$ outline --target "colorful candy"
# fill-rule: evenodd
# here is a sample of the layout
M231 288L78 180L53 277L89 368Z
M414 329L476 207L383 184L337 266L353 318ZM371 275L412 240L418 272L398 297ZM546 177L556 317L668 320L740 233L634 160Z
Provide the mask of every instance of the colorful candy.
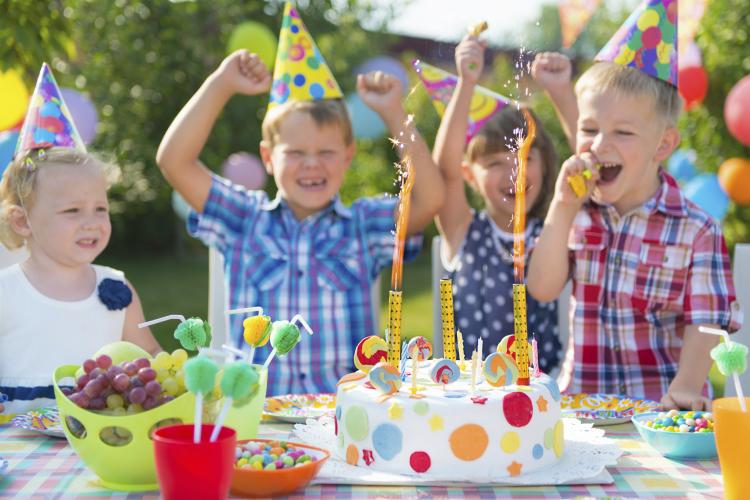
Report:
M497 352L504 354L510 357L516 362L516 350L517 348L515 339L515 335L511 334L506 336L502 338L497 347ZM529 350L533 349L533 346L529 345Z
M428 360L432 355L432 346L430 342L426 340L423 336L416 336L410 340L407 346L407 350L409 355L413 360L413 354L415 347L417 350L417 361L423 361Z
M714 421L713 416L710 412L669 410L668 412L660 412L655 419L645 421L644 425L652 429L669 432L691 433L696 432L705 433L714 431Z
M235 467L243 469L268 470L274 470L290 468L317 461L319 459L313 455L308 454L304 449L296 447L283 441L270 441L266 443L251 442L236 447L235 457L236 457Z
M246 342L253 347L260 347L264 345L269 341L271 333L271 320L270 316L259 315L246 318L243 322L244 331L243 335Z
M369 375L370 382L373 386L384 394L389 395L398 392L402 384L402 381L399 370L386 361L377 364L370 370Z
M382 361L386 361L387 357L387 344L380 336L366 336L359 342L355 350L354 359L354 364L358 370L367 373L377 364Z
M519 373L518 368L515 362L511 357L500 352L496 352L489 355L485 360L483 366L483 373L486 380L489 384L495 387L510 385L517 382Z
M431 370L430 376L433 382L445 385L456 382L460 376L460 369L455 361L448 359L441 359L436 361Z

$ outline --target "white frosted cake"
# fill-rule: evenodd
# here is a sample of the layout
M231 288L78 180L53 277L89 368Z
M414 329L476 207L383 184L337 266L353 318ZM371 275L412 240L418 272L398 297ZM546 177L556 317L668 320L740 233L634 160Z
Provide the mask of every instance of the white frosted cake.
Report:
M412 393L411 371L400 372L394 367L375 365L395 373L374 375L358 371L342 378L337 389L336 422L336 455L350 464L372 469L403 474L423 474L447 480L484 480L513 476L548 467L562 457L564 443L559 390L555 380L544 374L532 376L528 386L515 385L493 386L483 377L478 377L472 391L470 369L464 368L454 382L444 386L434 381L441 378L434 366L447 361L438 359L419 362L416 397ZM392 388L389 394L378 380L382 380ZM508 380L515 380L508 371Z

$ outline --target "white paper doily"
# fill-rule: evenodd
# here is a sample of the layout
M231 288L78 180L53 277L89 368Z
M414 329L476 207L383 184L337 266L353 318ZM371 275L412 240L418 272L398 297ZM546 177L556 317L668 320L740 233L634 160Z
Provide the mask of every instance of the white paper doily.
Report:
M328 450L333 454L313 480L314 484L398 485L467 483L511 485L603 484L612 483L612 478L606 471L606 466L615 465L623 452L614 441L604 436L604 430L582 423L575 419L564 418L565 449L561 460L554 465L543 470L533 471L518 477L486 478L439 477L420 475L388 473L350 465L336 458L334 454L335 448L334 423L332 417L323 417L317 420L308 419L306 424L296 424L293 433L299 441Z

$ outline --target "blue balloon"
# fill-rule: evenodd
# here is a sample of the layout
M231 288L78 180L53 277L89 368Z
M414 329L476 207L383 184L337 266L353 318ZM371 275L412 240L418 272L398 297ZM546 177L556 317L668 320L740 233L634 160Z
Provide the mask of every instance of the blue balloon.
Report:
M0 178L12 160L13 156L19 137L19 133L14 131L8 131L0 133Z
M356 93L349 95L346 99L346 103L351 117L354 134L356 138L372 139L376 139L382 136L386 131L386 126L375 111L371 110L359 97Z
M697 176L685 184L684 189L684 193L687 198L717 220L721 221L726 214L729 204L729 198L719 184L718 177L714 174L707 174Z
M698 173L695 164L696 155L694 150L681 149L674 152L667 161L667 168L670 174L679 182L687 182L694 178Z

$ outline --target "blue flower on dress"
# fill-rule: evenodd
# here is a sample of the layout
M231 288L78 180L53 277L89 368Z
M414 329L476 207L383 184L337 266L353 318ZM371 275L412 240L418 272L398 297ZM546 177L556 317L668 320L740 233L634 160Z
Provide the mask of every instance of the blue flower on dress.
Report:
M108 310L121 310L128 306L132 301L132 292L125 282L107 278L101 281L98 287L98 293L100 301L106 306Z

